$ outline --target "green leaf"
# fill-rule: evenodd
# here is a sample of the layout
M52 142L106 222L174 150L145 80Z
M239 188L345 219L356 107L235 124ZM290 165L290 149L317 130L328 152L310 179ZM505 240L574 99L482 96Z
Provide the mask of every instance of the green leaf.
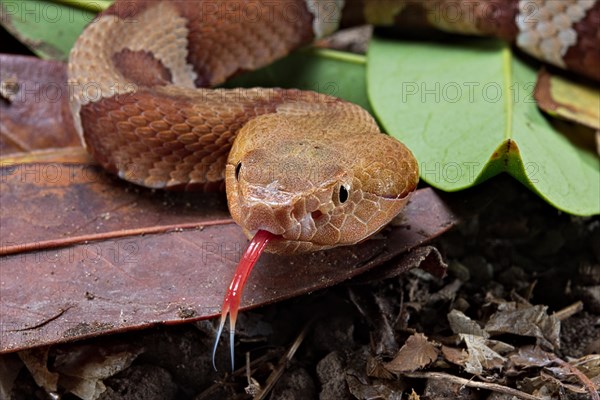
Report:
M369 46L367 75L369 96L374 110L387 132L406 143L418 159L422 178L433 186L448 191L454 191L470 187L501 172L507 172L537 193L556 208L577 215L600 214L600 163L595 151L592 134L586 137L580 131L582 127L562 129L552 125L538 109L532 95L536 79L535 69L514 55L508 45L496 40L472 39L449 43L394 41L375 38Z
M294 88L315 91L344 99L360 105L370 111L370 106L367 95L365 70L366 58L363 56L337 51L322 49L311 48L298 51L264 68L241 75L228 81L224 86L229 88L242 87L273 87Z
M91 22L97 13L108 6L112 1L102 0L85 1L79 0L42 1L36 0L0 0L0 23L13 35L32 50L35 54L42 58L66 61L70 50L79 35L87 24Z

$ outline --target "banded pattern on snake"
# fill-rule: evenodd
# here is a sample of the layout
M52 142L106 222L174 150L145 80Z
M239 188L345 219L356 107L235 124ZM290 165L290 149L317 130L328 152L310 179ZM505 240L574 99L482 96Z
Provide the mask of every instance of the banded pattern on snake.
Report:
M356 105L323 94L283 89L209 89L235 74L262 67L298 48L343 26L367 22L378 24L436 28L449 32L497 36L511 41L535 57L600 81L600 1L596 0L351 0L200 0L196 1L118 0L87 27L71 52L68 69L70 84L76 91L70 103L77 129L90 152L103 167L129 181L152 188L217 188L225 185L231 214L250 236L258 231L262 239L250 246L284 254L324 249L361 242L382 228L399 213L418 184L418 164L409 150L397 140L381 133L372 116ZM245 265L233 280L224 303L221 327L230 308L233 329L242 289L252 265Z
M129 181L154 188L201 187L208 189L229 185L228 198L233 218L248 231L265 229L290 240L269 246L269 250L283 252L318 250L337 245L356 243L377 230L399 212L408 194L417 186L416 161L403 146L381 134L373 119L357 106L317 93L277 89L247 89L229 90L195 89L217 85L236 73L261 67L297 48L342 26L366 22L434 27L451 32L498 36L514 42L533 56L600 80L600 2L596 0L484 0L475 2L463 0L274 0L210 0L190 1L126 0L117 2L88 26L72 51L69 64L69 79L76 92L71 104L77 127L89 150L103 167ZM339 190L348 190L349 200L342 205L335 202ZM276 165L287 165L281 177ZM310 171L305 180L296 171ZM312 218L319 215L319 225Z

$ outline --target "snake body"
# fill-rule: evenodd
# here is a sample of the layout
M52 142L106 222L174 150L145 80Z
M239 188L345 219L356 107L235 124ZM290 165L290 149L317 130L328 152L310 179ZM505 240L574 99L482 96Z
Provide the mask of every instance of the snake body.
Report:
M400 212L418 181L417 162L405 146L380 132L372 117L360 107L332 97L312 92L281 89L209 89L235 74L262 67L342 25L372 22L382 25L416 24L453 32L497 36L513 41L531 55L595 79L600 79L599 28L600 2L595 0L492 0L475 2L458 0L350 0L253 0L145 1L119 0L88 26L71 52L68 70L72 90L71 107L78 131L90 152L104 168L131 182L154 188L221 188L225 182L231 215L249 233L264 229L283 239L269 244L268 250L283 253L310 251L356 243L375 233Z

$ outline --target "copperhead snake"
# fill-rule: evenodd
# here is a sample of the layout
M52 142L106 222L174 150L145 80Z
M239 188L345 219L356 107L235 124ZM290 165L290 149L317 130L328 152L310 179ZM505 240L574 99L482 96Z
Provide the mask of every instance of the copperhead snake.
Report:
M359 106L325 95L290 89L208 89L243 71L255 70L343 26L365 23L436 28L448 32L494 36L509 40L534 57L600 81L600 0L491 0L474 2L467 0L229 0L169 1L119 0L86 27L72 50L68 67L69 83L73 91L71 107L77 129L88 150L104 168L133 183L154 188L226 188L230 212L249 237L256 233L226 293L218 337L230 312L230 344L233 352L233 334L243 286L261 250L287 254L319 250L360 242L381 229L400 212L418 183L417 161L402 143L381 133L373 118Z

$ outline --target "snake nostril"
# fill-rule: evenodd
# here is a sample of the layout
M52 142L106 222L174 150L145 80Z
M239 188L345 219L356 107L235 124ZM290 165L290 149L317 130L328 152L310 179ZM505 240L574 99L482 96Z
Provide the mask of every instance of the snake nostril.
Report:
M312 216L313 221L315 221L323 215L323 214L320 210L316 210L311 213L311 218Z

